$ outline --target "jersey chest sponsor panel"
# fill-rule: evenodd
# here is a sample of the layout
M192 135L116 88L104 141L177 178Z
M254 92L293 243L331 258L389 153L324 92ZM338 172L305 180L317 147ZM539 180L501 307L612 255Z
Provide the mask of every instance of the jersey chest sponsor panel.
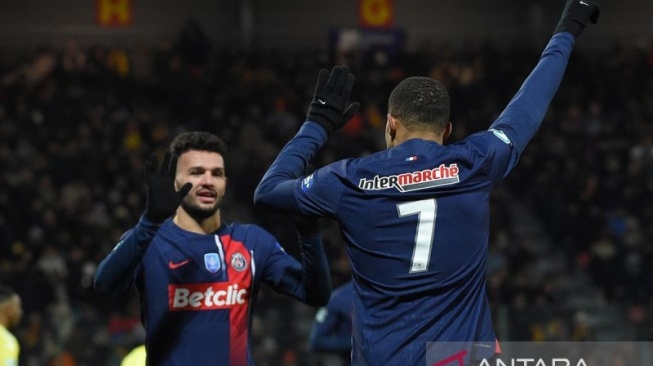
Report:
M237 307L245 307L249 305L253 276L254 263L252 253L243 242L234 239L229 235L214 235L215 245L211 247L206 246L196 251L178 251L174 249L163 251L164 255L187 259L171 259L161 258L167 264L165 269L168 273L167 294L168 311L199 311L229 309Z
M227 343L229 351L229 365L248 365L248 318L254 278L254 261L253 254L243 242L235 239L229 233L210 237L203 236L201 240L188 242L176 237L174 241L168 243L166 250L161 253L170 258L160 258L166 263L167 283L164 285L167 293L167 304L165 312L171 315L158 319L178 319L180 326L190 319L196 319L192 326L201 327L206 337L228 332L229 339L216 340L214 350L205 350L206 356L218 352L225 358L223 348L218 346L218 341ZM210 313L216 311L229 315L227 321L223 314L212 319ZM225 319L220 323L214 323L218 319ZM161 291L165 288L157 286Z
M241 285L227 282L218 282L216 283L182 284L172 284L168 286L169 292L169 311L228 309L237 306L247 306L249 301L249 293L248 289Z
M363 177L359 179L358 188L365 190L372 190L374 191L394 188L400 192L408 192L453 184L460 182L459 169L456 162L448 165L442 164L436 167L413 171L392 175L375 175L373 178ZM409 161L414 161L418 158L410 157L415 159Z

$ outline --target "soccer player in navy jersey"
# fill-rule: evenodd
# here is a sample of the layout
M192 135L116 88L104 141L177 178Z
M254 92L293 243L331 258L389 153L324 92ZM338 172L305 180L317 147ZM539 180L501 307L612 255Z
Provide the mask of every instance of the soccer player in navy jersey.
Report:
M486 131L475 133L456 143L443 144L452 131L449 94L441 82L425 77L409 77L398 84L389 96L385 134L387 149L365 157L342 160L322 167L307 177L301 176L305 166L325 143L329 135L343 126L358 109L358 104L348 101L355 79L346 67L336 66L330 72L321 69L305 123L279 154L257 187L254 199L256 204L284 211L334 218L339 224L346 243L354 280L352 365L393 366L441 364L428 348L442 342L468 342L463 354L466 365L494 355L496 341L485 286L485 276L490 218L489 201L491 189L515 167L519 157L539 127L562 78L575 41L587 24L598 20L599 4L591 0L568 0L557 27L536 66L504 110Z
M221 215L221 202L226 190L227 177L224 161L227 146L217 136L204 132L187 132L179 135L173 140L160 168L155 154L146 164L147 197L145 210L137 225L125 233L111 253L100 263L94 279L95 288L104 293L119 293L135 284L140 300L142 318L146 331L147 365L222 365L241 366L254 364L250 344L251 321L260 285L264 282L275 290L313 306L321 306L327 303L332 289L329 268L315 220L293 219L298 229L301 252L301 263L286 253L272 235L256 225L227 222Z
M351 279L333 290L331 297L327 305L319 309L316 315L315 322L311 331L309 340L310 350L314 352L318 352L336 355L342 359L342 365L349 365L350 363L352 325L351 316L353 301L353 285Z

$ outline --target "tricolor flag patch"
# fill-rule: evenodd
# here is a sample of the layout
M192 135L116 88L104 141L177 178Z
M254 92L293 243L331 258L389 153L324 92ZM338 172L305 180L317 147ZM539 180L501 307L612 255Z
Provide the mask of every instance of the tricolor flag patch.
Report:
M404 160L407 161L413 161L417 160L417 156L413 155L413 156L408 157Z

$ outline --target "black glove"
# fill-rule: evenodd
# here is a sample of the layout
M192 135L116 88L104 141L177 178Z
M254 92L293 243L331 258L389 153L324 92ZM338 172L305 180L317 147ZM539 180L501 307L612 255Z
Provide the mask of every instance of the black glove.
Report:
M335 66L330 73L325 69L320 70L314 96L307 113L307 120L318 123L329 134L341 128L350 120L360 107L358 101L347 106L355 78L346 66Z
M565 32L571 33L574 37L578 38L589 22L595 25L598 21L601 6L599 2L590 0L567 0L566 6L557 27L554 32L554 34Z
M150 160L145 162L145 175L147 187L147 192L146 207L144 212L144 216L153 222L160 223L169 217L172 216L192 187L192 183L187 183L177 192L174 187L174 181L176 172L177 158L172 156L171 152L167 151L160 169L158 172L158 160L155 154L152 154Z

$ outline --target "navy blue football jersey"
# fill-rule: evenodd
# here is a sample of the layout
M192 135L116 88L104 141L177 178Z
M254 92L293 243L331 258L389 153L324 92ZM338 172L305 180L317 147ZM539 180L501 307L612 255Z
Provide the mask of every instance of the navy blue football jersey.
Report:
M310 336L310 347L312 351L319 352L327 352L341 355L343 359L343 364L349 364L350 360L352 331L352 322L351 318L353 303L353 281L349 281L334 290L328 304L318 310Z
M145 327L148 365L254 365L249 341L252 315L260 283L264 282L278 292L306 301L309 292L324 291L328 299L331 284L326 261L320 244L315 267L317 276L304 276L302 264L285 252L273 236L259 226L223 222L219 230L212 234L204 235L182 230L169 218L158 229L143 217L137 226L125 234L124 238L99 266L96 276L96 287L105 292L122 292L135 283L140 298L142 319ZM138 247L143 243L149 243L143 248ZM125 267L130 261L133 268ZM143 249L143 253L134 255Z
M357 365L426 365L427 345L432 342L472 342L469 357L484 357L494 354L495 335L485 288L485 271L489 233L491 189L515 167L521 153L538 128L562 78L574 41L569 33L559 33L551 39L536 67L503 112L487 131L476 133L458 142L445 145L421 139L410 139L394 147L365 157L341 160L317 170L310 176L300 179L304 165L326 141L326 132L317 124L308 120L296 135L283 149L258 186L255 195L255 202L291 211L334 218L340 224L350 259L354 280L352 364Z

